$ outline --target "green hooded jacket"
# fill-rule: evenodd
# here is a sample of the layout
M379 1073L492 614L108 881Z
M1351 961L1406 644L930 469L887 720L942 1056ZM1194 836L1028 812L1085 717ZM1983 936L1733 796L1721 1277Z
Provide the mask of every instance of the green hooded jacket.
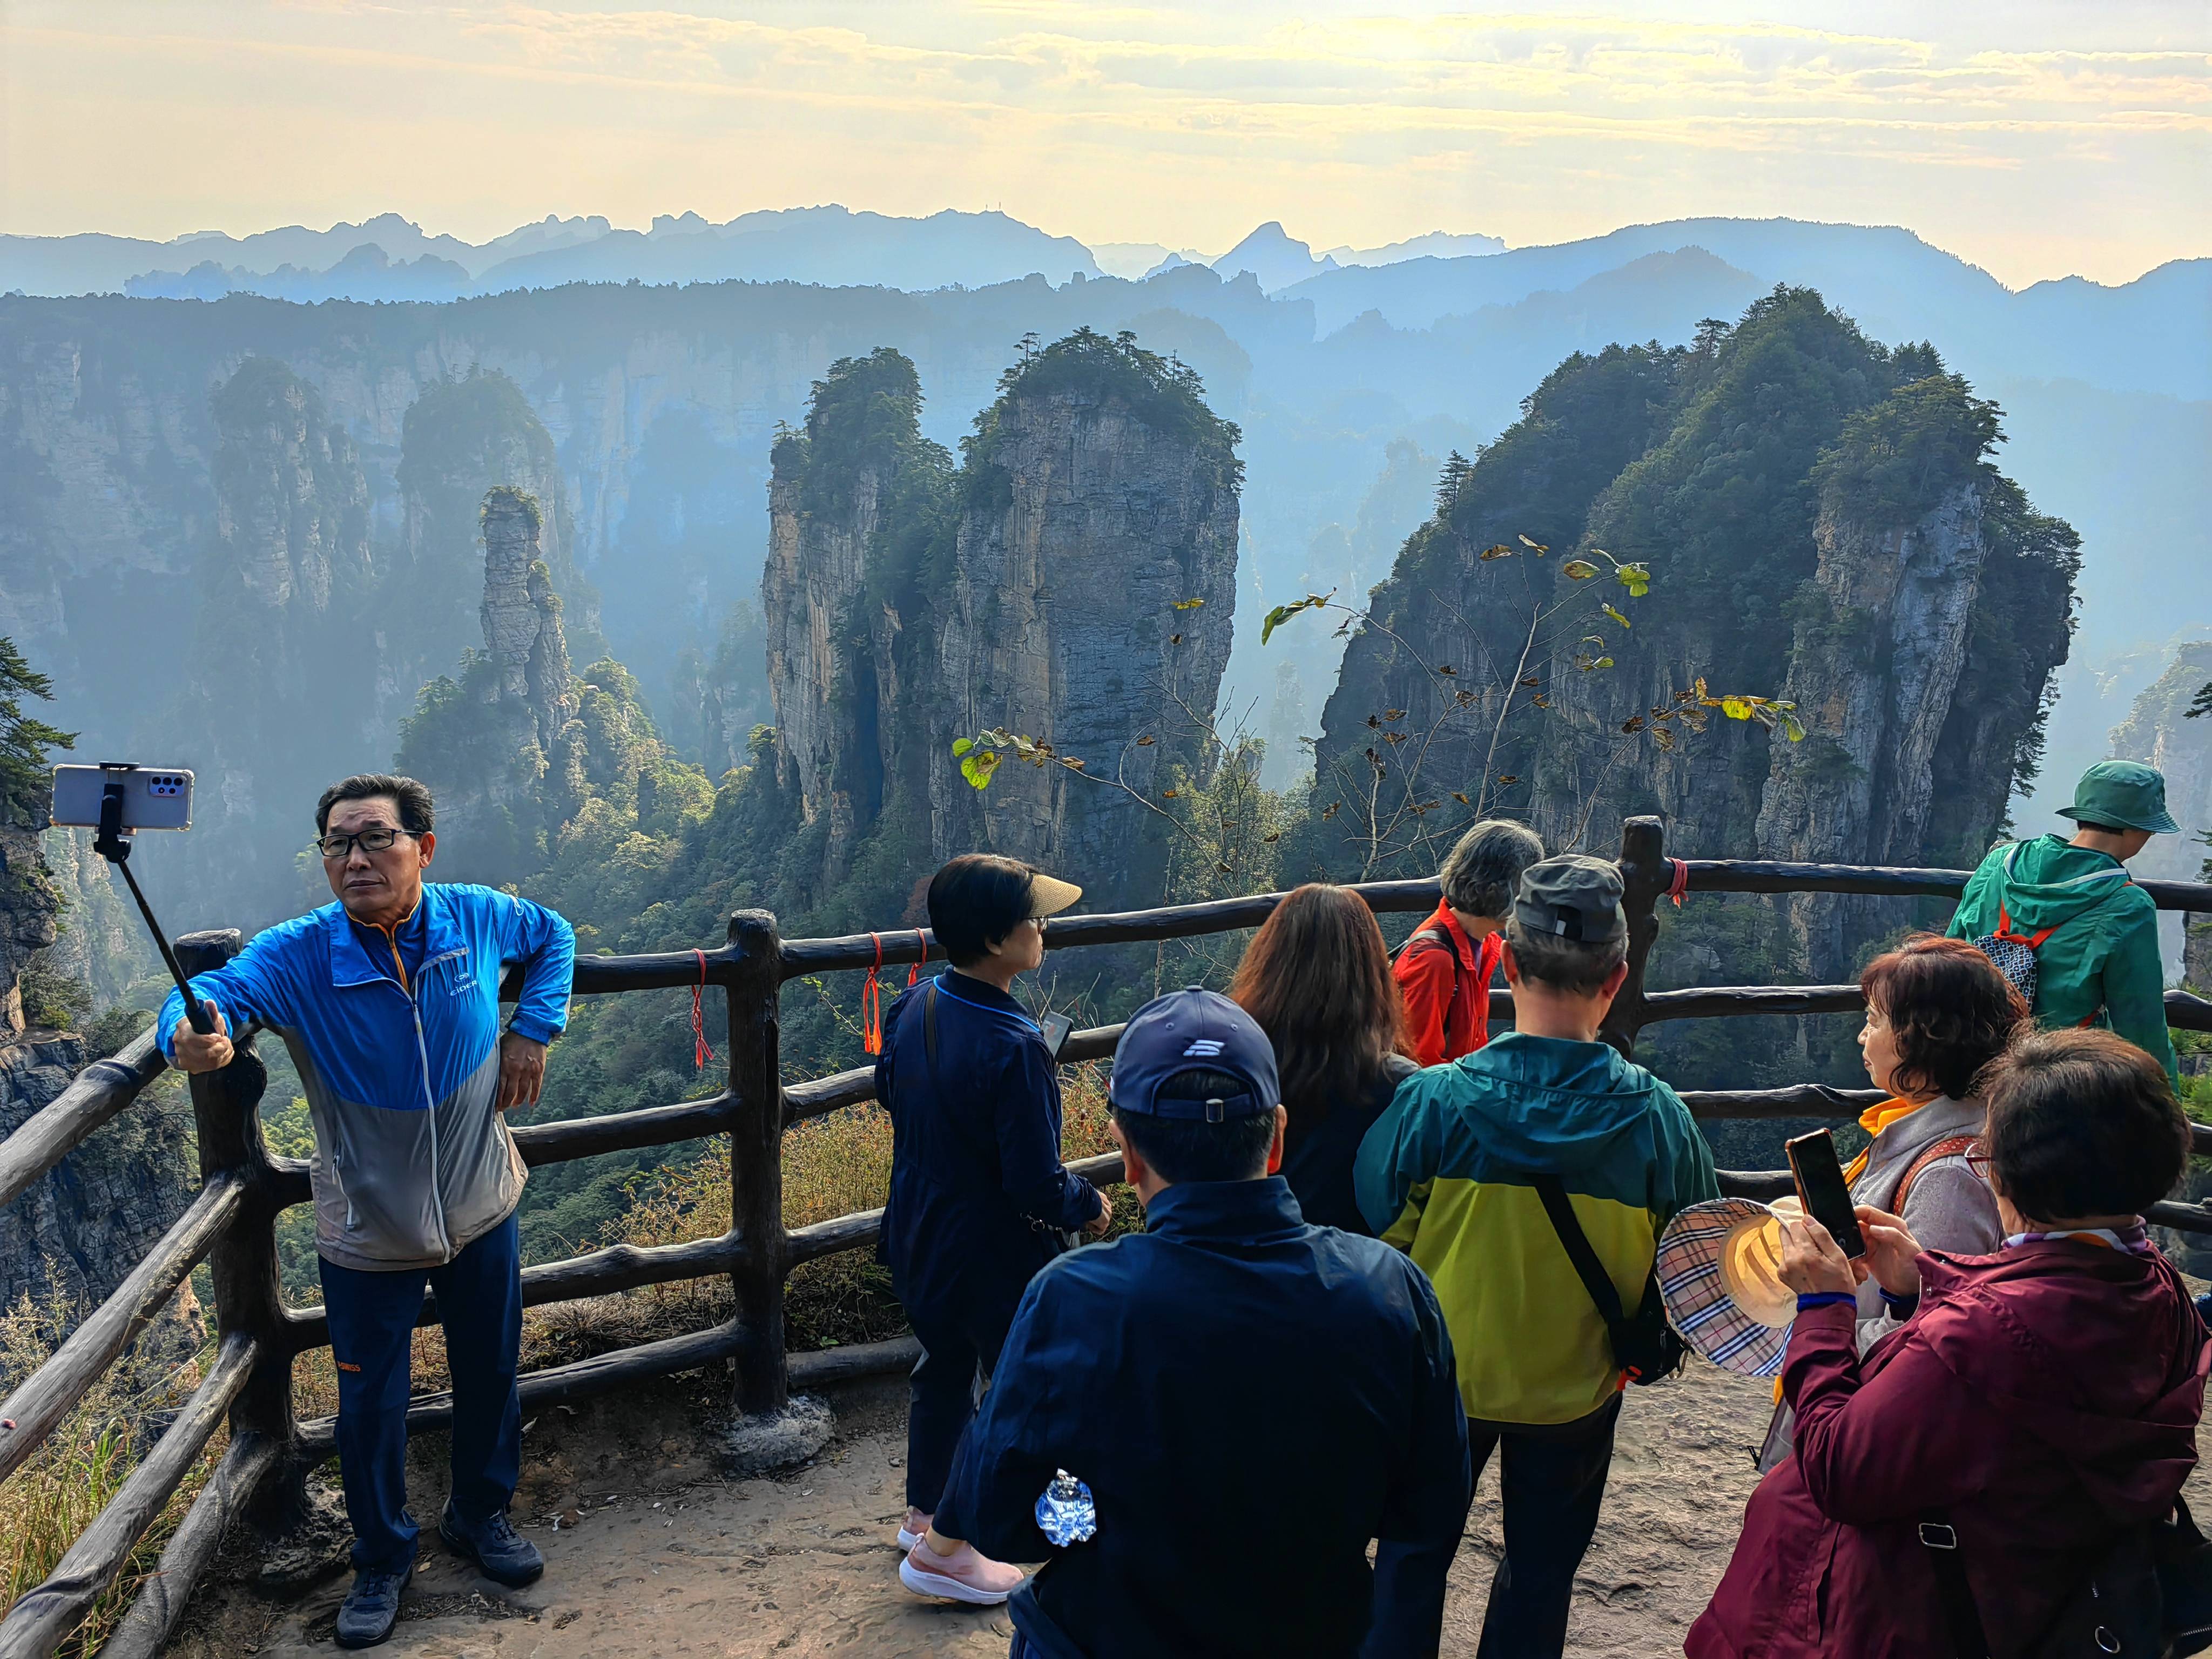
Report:
M2012 933L2023 938L2053 928L2037 951L2037 984L2033 1012L2045 1028L2105 1024L2159 1060L2179 1087L2178 1069L2165 1013L2163 968L2158 943L2156 908L2148 894L2129 881L2124 866L2105 852L2075 846L2055 833L2032 841L2002 844L1989 852L1969 882L1948 931L1951 937L1972 940L1994 933L2000 927L2000 906Z

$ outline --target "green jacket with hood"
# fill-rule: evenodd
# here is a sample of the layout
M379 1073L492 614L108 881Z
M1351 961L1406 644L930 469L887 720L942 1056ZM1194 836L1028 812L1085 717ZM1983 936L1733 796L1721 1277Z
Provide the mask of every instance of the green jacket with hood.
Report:
M2001 905L2011 933L2024 939L2053 928L2036 951L2037 981L2033 1012L2045 1028L2105 1024L2158 1060L2178 1085L2178 1070L2165 1012L2163 967L2158 941L2156 908L2149 895L2130 881L2124 866L2105 852L2076 846L2057 834L1997 846L1986 855L1966 888L1948 933L1972 941L1998 931Z
M1606 1330L1528 1177L1555 1173L1626 1309L1641 1304L1660 1233L1679 1208L1719 1196L1711 1152L1676 1092L1606 1044L1514 1034L1406 1079L1363 1141L1354 1173L1360 1210L1380 1237L1407 1252L1433 1282L1452 1339L1464 1407L1471 1418L1507 1424L1554 1425L1575 1422L1604 1406L1622 1385Z

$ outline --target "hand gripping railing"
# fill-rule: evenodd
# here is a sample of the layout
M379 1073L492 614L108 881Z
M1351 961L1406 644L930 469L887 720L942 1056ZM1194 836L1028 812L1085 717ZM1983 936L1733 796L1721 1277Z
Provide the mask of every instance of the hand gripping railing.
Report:
M185 1212L107 1299L1 1407L0 1480L21 1467L201 1261L211 1269L218 1340L208 1376L116 1496L53 1571L0 1619L0 1659L44 1659L108 1588L227 1418L229 1445L104 1654L137 1659L158 1651L234 1518L279 1529L298 1511L305 1471L334 1449L331 1422L295 1423L289 1382L294 1356L329 1342L322 1310L287 1312L280 1298L273 1224L283 1209L309 1199L306 1164L267 1155L257 1110L266 1078L247 1032L230 1067L191 1079L203 1184ZM789 1124L875 1098L867 1067L781 1087L778 1050L779 988L793 976L942 958L927 932L831 939L781 941L768 912L741 911L715 950L577 958L573 990L586 996L713 984L727 998L727 1072L710 1098L515 1128L514 1142L532 1166L726 1134L731 1143L732 1227L720 1237L651 1249L619 1244L523 1270L524 1303L538 1306L665 1283L726 1275L734 1292L732 1317L711 1328L526 1374L520 1384L526 1411L726 1361L735 1363L734 1407L746 1414L778 1410L791 1390L912 1361L911 1339L786 1357L781 1302L787 1273L798 1264L875 1243L883 1212L871 1210L789 1231L782 1225L781 1137ZM1968 878L1960 871L1668 859L1656 818L1626 823L1620 854L1631 923L1630 974L1603 1033L1626 1054L1644 1026L1662 1020L1856 1011L1856 986L1643 988L1659 901L1682 873L1696 892L1811 892L1955 897ZM14 1200L132 1100L163 1067L149 1032L112 1060L95 1062L0 1146L0 1204ZM1265 895L1121 914L1055 917L1045 934L1051 950L1199 936L1258 926L1284 896ZM1876 1093L1805 1085L1772 1090L1686 1092L1699 1119L1855 1119ZM1425 912L1439 901L1434 881L1395 881L1357 887L1376 911ZM238 934L215 932L178 941L188 972L207 972L239 950ZM2139 883L2162 908L2212 913L2212 885ZM1062 1052L1066 1064L1109 1057L1120 1026L1075 1032ZM1722 1172L1723 1190L1765 1198L1790 1189L1786 1173ZM2175 991L2166 1000L2174 1027L2212 1031L2212 1003ZM2212 1232L2212 1210L2171 1202L2155 1206L2152 1219L2193 1232ZM449 1423L451 1397L436 1394L412 1402L410 1431ZM1073 1166L1094 1182L1120 1177L1118 1154ZM1510 992L1496 992L1493 1014L1510 1018ZM437 1322L434 1297L426 1297L420 1322ZM2198 1151L2212 1153L2212 1133L2197 1129Z

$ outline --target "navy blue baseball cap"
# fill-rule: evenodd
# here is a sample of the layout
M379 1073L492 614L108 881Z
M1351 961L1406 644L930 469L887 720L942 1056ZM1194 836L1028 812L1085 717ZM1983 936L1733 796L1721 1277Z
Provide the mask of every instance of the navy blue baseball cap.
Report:
M1275 1059L1269 1038L1246 1012L1224 995L1194 986L1154 999L1129 1018L1117 1045L1109 1085L1109 1102L1120 1112L1191 1121L1218 1121L1273 1112L1281 1100ZM1208 1098L1179 1098L1161 1093L1164 1085L1178 1076L1203 1069L1237 1079L1243 1087Z

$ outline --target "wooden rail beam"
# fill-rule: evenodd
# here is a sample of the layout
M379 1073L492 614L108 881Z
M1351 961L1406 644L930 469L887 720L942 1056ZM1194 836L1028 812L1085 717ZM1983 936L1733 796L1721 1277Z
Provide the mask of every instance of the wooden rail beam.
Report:
M55 1352L0 1404L0 1481L3 1481L25 1462L161 1308L238 1217L246 1201L248 1182L241 1173L221 1172L204 1187L185 1212L96 1311L84 1320Z
M208 1374L159 1441L45 1580L19 1598L0 1623L0 1659L48 1659L116 1578L135 1547L161 1512L247 1385L259 1353L254 1339L240 1332L224 1337Z
M113 1056L93 1061L78 1073L56 1098L31 1116L0 1144L0 1207L5 1206L52 1169L76 1146L130 1104L167 1066L149 1028Z
M520 1275L523 1305L541 1306L611 1294L651 1285L682 1281L740 1271L745 1264L746 1245L734 1233L670 1245L646 1247L621 1243L579 1255L524 1268ZM295 1353L329 1346L327 1312L319 1304L297 1311L286 1321ZM442 1322L434 1293L426 1293L415 1324L421 1328Z
M696 1370L739 1354L744 1334L732 1321L702 1331L641 1345L522 1376L517 1385L525 1413L611 1391L655 1377ZM450 1427L453 1407L451 1392L425 1395L410 1403L406 1425L410 1435ZM300 1444L303 1456L312 1465L335 1455L335 1418L321 1418L301 1425Z
M214 1559L231 1523L252 1506L264 1482L280 1471L285 1449L256 1434L234 1438L204 1489L163 1550L155 1570L118 1626L100 1650L101 1659L156 1659L175 1627L198 1583Z
M726 1132L731 1126L733 1100L726 1091L708 1098L596 1116L540 1121L516 1126L511 1134L527 1166L535 1167L629 1149L670 1145Z
M269 1158L258 1109L268 1077L250 1030L235 1040L234 1059L222 1069L189 1078L203 1185L230 1171L246 1180L246 1201L207 1255L218 1335L227 1343L234 1337L249 1338L258 1358L237 1396L230 1425L234 1436L256 1434L282 1447L289 1445L294 1431L290 1357L275 1236L275 1219L283 1206L283 1183ZM187 933L175 940L175 954L187 975L207 974L234 957L242 946L239 932L228 929ZM305 1492L300 1471L288 1464L283 1480L262 1484L256 1521L271 1531L290 1524L304 1509Z

